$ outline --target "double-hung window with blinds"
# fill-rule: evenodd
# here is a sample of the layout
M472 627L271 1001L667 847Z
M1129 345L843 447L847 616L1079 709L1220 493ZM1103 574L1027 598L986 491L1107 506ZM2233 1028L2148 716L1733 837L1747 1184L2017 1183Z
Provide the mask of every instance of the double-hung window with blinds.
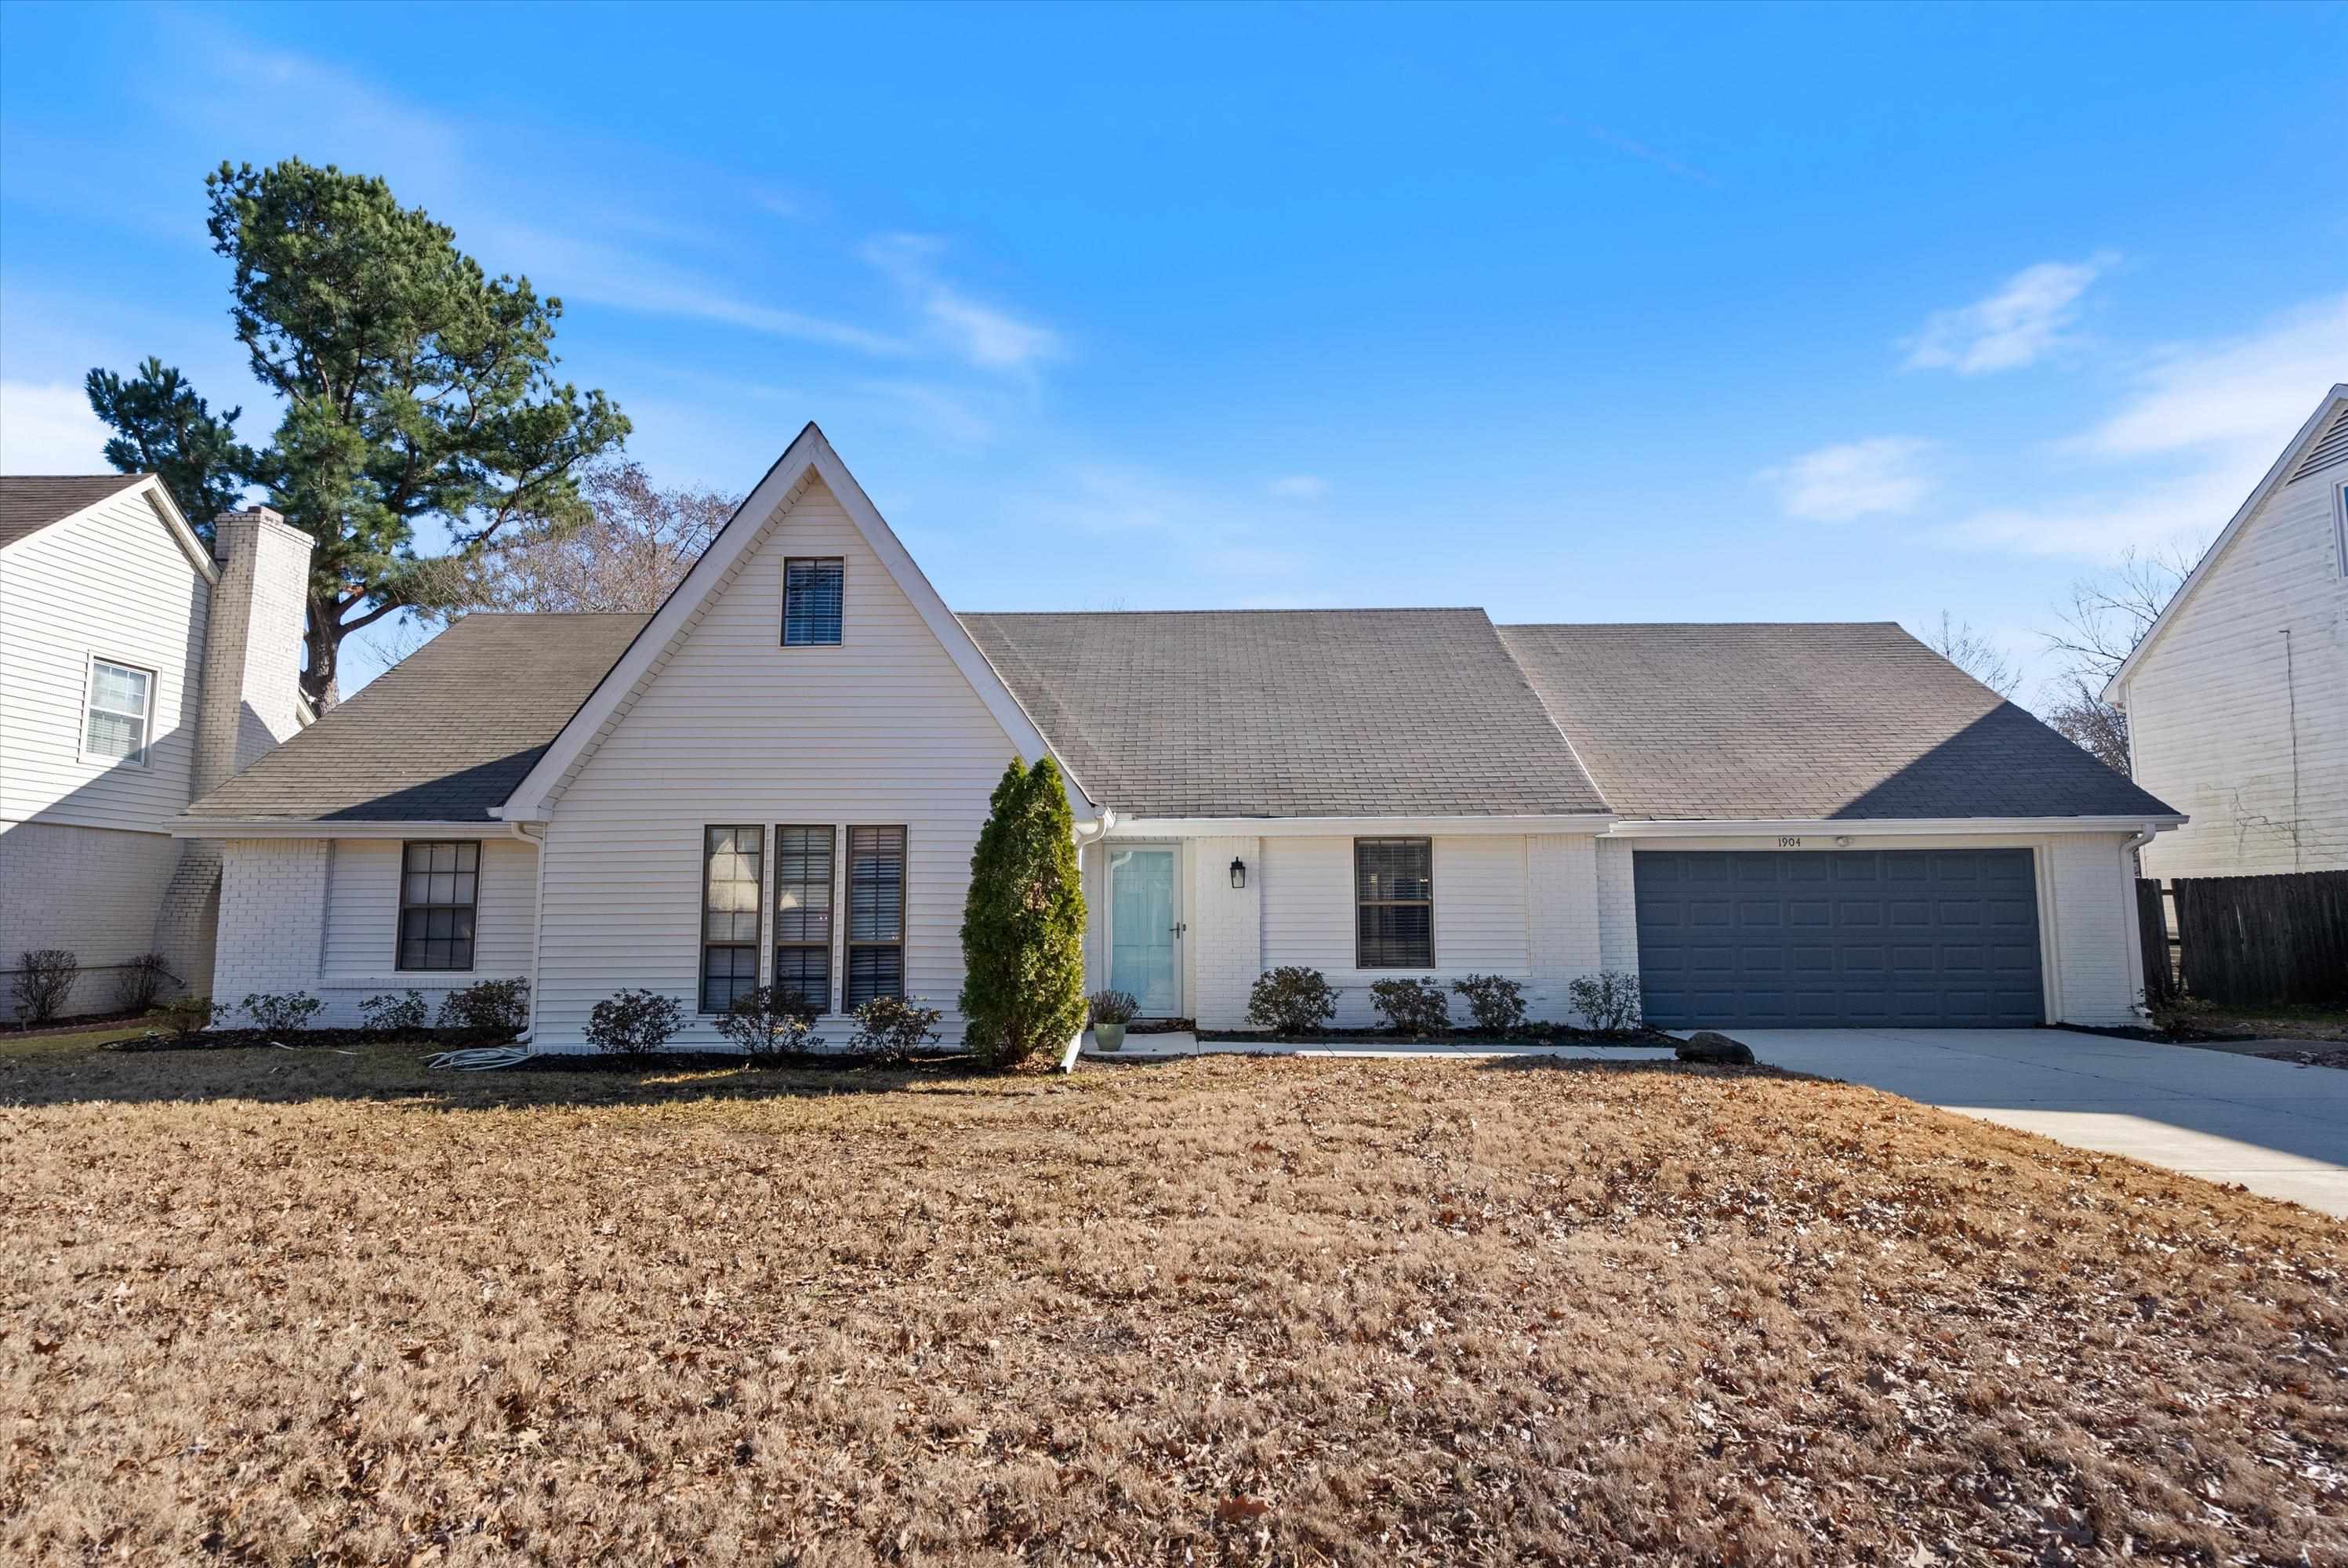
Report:
M763 829L757 826L713 826L705 829L700 1011L706 1013L725 1013L737 997L758 985Z
M848 829L848 922L843 1007L850 1010L878 996L903 997L906 862L906 830L901 826L852 826Z
M395 966L399 971L468 971L473 968L480 846L476 841L407 842L403 845L398 938Z
M1431 890L1431 839L1378 838L1354 841L1357 911L1357 965L1363 968L1425 968L1433 966Z
M783 825L775 829L774 965L772 983L777 988L790 987L822 1013L832 1010L831 994L836 829L829 824L810 826Z
M122 761L135 767L146 766L154 676L148 671L95 657L90 660L83 751L89 758Z

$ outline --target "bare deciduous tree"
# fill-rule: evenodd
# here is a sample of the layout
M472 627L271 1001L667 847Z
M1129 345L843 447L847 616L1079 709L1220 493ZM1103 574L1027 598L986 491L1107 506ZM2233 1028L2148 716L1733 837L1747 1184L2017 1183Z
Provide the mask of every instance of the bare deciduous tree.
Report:
M2100 693L2161 614L2190 570L2199 552L2175 544L2147 552L2129 549L2112 568L2073 582L2067 604L2057 611L2058 628L2042 634L2049 651L2063 658L2065 667L2051 683L2044 698L2043 717L2052 727L2119 772L2130 773L2127 720L2125 711L2104 700Z
M592 509L592 520L572 531L522 543L481 564L452 599L472 608L518 612L653 612L678 583L738 506L740 500L710 490L658 487L639 463L627 461L597 469L582 477L581 490Z
M2046 724L2124 776L2131 772L2127 723L2125 711L2101 699L2098 688L2086 678L2075 675L2051 684L2041 716Z
M2021 683L2022 674L1987 635L1977 632L1967 623L1955 622L1948 611L1942 610L1938 633L1924 638L1926 644L1965 673L2001 696L2009 697Z

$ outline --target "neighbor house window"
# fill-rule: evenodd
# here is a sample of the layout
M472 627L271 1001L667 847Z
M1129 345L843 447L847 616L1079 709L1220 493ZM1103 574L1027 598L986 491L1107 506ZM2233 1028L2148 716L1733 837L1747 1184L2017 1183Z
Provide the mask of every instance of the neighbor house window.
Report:
M819 1010L830 1011L836 830L831 826L778 826L775 847L775 958L772 984L778 988L789 986Z
M154 676L149 671L92 657L89 667L84 752L89 758L123 761L140 768L146 765L150 725Z
M717 1014L727 1010L736 997L757 988L758 981L763 829L756 826L720 826L705 828L701 993L700 1011Z
M407 971L469 971L473 967L478 893L479 844L476 841L407 842L404 845L396 969Z
M848 828L848 937L843 1006L850 1010L878 996L901 997L904 995L903 936L905 924L906 833L904 827L857 827Z
M1381 838L1354 841L1357 913L1357 965L1362 968L1432 967L1433 958L1431 908L1431 840Z
M786 646L836 645L841 644L844 590L844 562L838 558L793 558L786 561L783 643Z

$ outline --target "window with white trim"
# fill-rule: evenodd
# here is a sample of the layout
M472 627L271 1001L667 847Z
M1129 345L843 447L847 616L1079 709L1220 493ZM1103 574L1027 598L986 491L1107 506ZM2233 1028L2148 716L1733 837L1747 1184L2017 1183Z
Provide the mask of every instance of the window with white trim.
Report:
M787 646L840 645L844 607L844 560L840 558L789 558L785 562L785 603L781 642Z
M705 828L703 918L700 1012L711 1014L726 1012L736 998L758 985L763 829L757 826L713 826Z
M479 845L476 841L405 842L396 968L401 971L469 971L473 968L478 897Z
M1362 968L1432 968L1431 839L1378 838L1354 840L1357 916L1357 965Z
M820 1011L830 1011L836 828L827 825L778 825L775 844L774 935L775 954L772 984L778 988L789 986Z
M901 826L852 826L848 829L848 927L843 1007L850 1010L877 996L903 997L906 865L906 830Z
M125 763L142 768L147 765L155 681L153 672L94 656L90 658L83 753L88 758Z
M2340 576L2348 580L2348 481L2335 487L2335 556Z

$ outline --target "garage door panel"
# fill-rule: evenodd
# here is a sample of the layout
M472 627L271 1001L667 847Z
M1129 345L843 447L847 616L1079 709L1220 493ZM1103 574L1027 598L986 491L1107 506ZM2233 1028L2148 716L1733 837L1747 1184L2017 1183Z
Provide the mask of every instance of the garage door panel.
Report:
M2027 850L1634 852L1634 888L1646 1006L1650 1020L1664 1026L1891 1025L2008 1026L2042 1021L2043 999L2033 862Z

